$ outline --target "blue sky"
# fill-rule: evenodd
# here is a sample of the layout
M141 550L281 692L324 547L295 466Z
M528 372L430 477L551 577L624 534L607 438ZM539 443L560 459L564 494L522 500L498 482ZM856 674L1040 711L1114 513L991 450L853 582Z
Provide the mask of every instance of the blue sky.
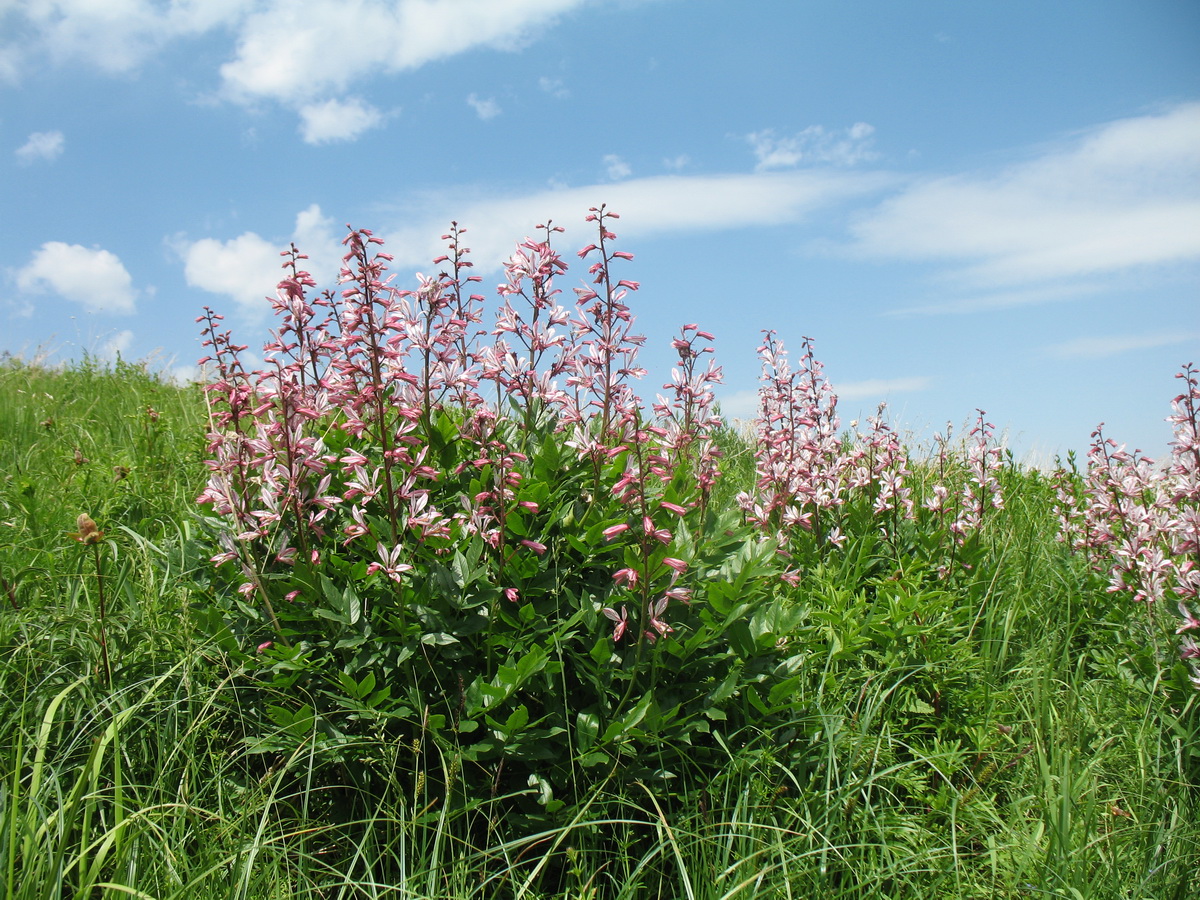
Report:
M651 399L669 373L671 334L692 321L716 334L726 412L752 413L761 329L775 329L795 358L807 334L841 398L844 423L886 399L893 423L922 437L983 407L1021 457L1084 449L1098 421L1116 439L1161 455L1171 435L1165 419L1181 363L1200 360L1200 4L1187 0L1040 3L728 0L0 0L0 349L25 356L147 358L184 372L200 354L194 318L205 304L223 312L244 343L261 344L281 249L295 239L323 284L333 284L346 223L383 235L404 287L429 266L449 221L460 221L489 294L512 247L547 217L567 228L558 245L569 258L592 238L583 216L601 202L620 213L619 245L637 256L621 275L642 282L633 304L647 341L645 396Z

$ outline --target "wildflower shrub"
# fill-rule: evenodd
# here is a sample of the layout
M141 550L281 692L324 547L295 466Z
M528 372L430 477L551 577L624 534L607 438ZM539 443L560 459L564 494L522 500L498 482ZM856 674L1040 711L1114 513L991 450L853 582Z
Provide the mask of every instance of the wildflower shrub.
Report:
M719 745L712 732L736 733L783 703L776 690L796 664L782 639L790 631L772 542L759 540L735 511L714 510L709 501L719 469L712 387L721 371L707 361L712 336L689 324L674 342L680 361L666 395L647 410L632 388L639 345L626 297L639 286L613 272L632 255L614 248L611 211L592 210L597 241L580 251L591 276L568 310L555 283L568 268L550 242L562 230L548 225L508 260L495 325L482 330L484 303L457 225L448 233L442 273L409 292L391 286L379 240L364 230L349 233L341 289L318 294L293 247L274 306L283 319L257 371L244 369L237 346L211 310L201 318L216 378L208 387L212 418L210 481L200 500L210 507L218 584L201 617L260 686L262 719L251 738L264 750L285 750L312 739L322 758L365 789L397 767L417 773L432 797L459 784L471 798L524 789L551 811L620 768L621 777L666 783ZM404 749L375 772L352 752L357 738L382 734L397 738Z

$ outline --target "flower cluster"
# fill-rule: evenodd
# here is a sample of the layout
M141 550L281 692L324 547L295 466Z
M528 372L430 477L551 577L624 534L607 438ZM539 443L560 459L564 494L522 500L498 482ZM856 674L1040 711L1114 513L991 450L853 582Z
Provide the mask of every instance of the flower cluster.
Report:
M1131 452L1104 435L1102 423L1093 433L1087 469L1081 477L1061 467L1055 477L1061 539L1086 555L1093 569L1107 577L1109 592L1124 593L1152 609L1163 602L1175 605L1180 617L1181 657L1188 660L1200 659L1192 632L1200 628L1195 605L1200 588L1200 374L1190 362L1176 376L1185 383L1184 391L1174 398L1169 418L1174 433L1169 460L1160 465L1135 450ZM1195 679L1200 687L1200 669Z
M845 537L829 515L845 502L846 468L837 410L837 396L823 374L823 366L815 357L811 338L803 338L803 353L799 369L792 371L785 348L769 330L758 352L762 363L759 417L757 423L757 481L755 494L743 493L737 498L752 522L778 533L798 527L815 533L818 541L840 546Z
M785 349L772 332L767 332L759 353L762 364L759 416L756 423L756 490L742 493L737 498L748 519L776 537L785 555L793 556L798 540L812 540L820 554L845 544L851 514L863 513L886 538L895 539L901 522L915 518L911 464L898 436L887 422L883 404L868 420L866 433L856 431L849 440L842 432L837 410L838 396L824 374L810 338L803 338L799 368L792 370ZM784 575L793 582L799 575L794 568Z
M381 240L366 229L348 231L338 290L318 294L295 246L283 252L285 273L271 302L281 323L264 348L263 366L249 371L218 314L206 309L200 319L214 377L207 387L211 412L209 482L199 500L230 525L220 531L214 563L240 566L242 596L259 598L279 630L269 583L297 565L317 566L330 551L361 562L363 573L393 582L404 614L403 589L418 548L435 555L453 552L459 538L483 540L505 598L519 600L523 588L510 566L518 552L541 557L549 548L537 536L540 505L521 494L529 470L527 444L535 429L556 428L594 470L593 500L600 490L601 472L617 472L604 489L628 511L629 524L606 532L609 542L624 533L639 564L616 569L615 587L637 587L639 628L652 641L673 631L665 619L668 602L691 596L679 580L688 566L670 550L681 515L705 502L718 473L712 386L720 380L720 368L697 366L713 336L689 324L674 342L681 364L649 417L632 385L644 372L635 362L644 338L635 333L627 297L639 284L612 274L614 263L632 261L632 254L614 248L613 213L602 206L588 212L597 238L578 254L589 263L587 285L578 289L573 311L561 306L556 282L569 268L551 244L564 229L547 222L536 239L523 240L506 263L494 327L483 330L484 298L475 292L464 228L453 222L437 276L419 276L415 291L394 287ZM672 484L684 469L695 488L691 494ZM463 448L446 457L444 446Z

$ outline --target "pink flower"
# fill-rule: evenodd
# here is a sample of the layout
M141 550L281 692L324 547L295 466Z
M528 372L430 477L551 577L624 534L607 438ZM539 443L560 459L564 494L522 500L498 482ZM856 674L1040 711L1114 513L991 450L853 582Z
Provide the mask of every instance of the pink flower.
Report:
M610 541L620 534L628 530L630 526L625 523L615 525L611 526L603 531L602 533L606 541Z
M637 571L629 568L624 568L614 573L613 578L617 584L633 587L638 583L638 575Z
M603 608L601 612L615 624L612 637L613 641L619 643L627 630L628 620L628 611L626 607L622 606L620 614L611 608Z
M517 588L504 588L504 593L507 600L514 603L519 602L519 593Z
M647 532L649 536L657 540L664 545L670 543L673 537L672 532L666 529L658 529Z
M1178 605L1179 611L1184 620L1175 633L1180 634L1186 631L1194 629L1200 629L1200 619L1197 619L1196 615L1189 610L1185 603L1181 602Z
M672 569L678 574L683 574L686 570L688 565L685 561L675 558L668 557L663 559L663 563Z
M662 596L650 610L650 626L645 633L647 638L652 642L656 641L659 636L664 636L675 631L661 617L665 613L669 600L667 596Z
M401 563L400 559L404 556L406 549L403 544L397 544L390 550L381 543L377 543L377 556L380 561L371 563L367 569L368 575L383 570L389 578L397 583L402 583L402 573L411 571L413 567L409 564Z
M543 543L525 539L521 539L520 544L534 551L539 556L543 555L546 551L546 547Z

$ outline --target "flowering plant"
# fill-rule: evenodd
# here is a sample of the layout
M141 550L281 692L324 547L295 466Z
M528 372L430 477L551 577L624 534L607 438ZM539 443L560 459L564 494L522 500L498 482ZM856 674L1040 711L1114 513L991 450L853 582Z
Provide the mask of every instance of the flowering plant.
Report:
M200 316L212 369L209 483L199 499L206 507L218 578L199 615L264 692L264 722L248 739L267 752L310 738L357 779L373 777L347 750L356 734L383 732L412 741L414 771L496 793L538 782L537 799L546 807L621 768L625 775L662 781L719 747L711 729L735 733L768 707L752 687L788 670L781 633L787 617L763 611L781 602L772 543L757 540L735 511L714 512L708 502L719 471L713 391L721 369L700 362L711 353L712 335L689 323L672 343L680 361L662 395L648 409L634 391L640 345L627 299L640 285L614 272L633 255L615 248L614 213L601 206L588 214L597 238L580 252L589 276L568 308L556 283L569 269L552 244L563 229L546 223L507 260L494 327L482 330L484 299L474 294L465 229L452 225L439 272L410 292L393 286L381 240L365 229L349 231L339 289L318 294L295 246L284 252L285 276L272 303L282 322L264 349L264 365L251 372L216 312Z
M1193 631L1200 629L1197 600L1200 593L1200 372L1188 362L1177 375L1185 389L1172 401L1172 414L1166 418L1175 431L1169 459L1159 465L1136 450L1129 452L1104 434L1103 423L1094 430L1085 473L1062 467L1054 474L1061 540L1085 555L1092 570L1106 580L1107 591L1145 604L1151 622L1158 616L1156 610L1166 605L1179 613L1172 621L1179 639L1178 656L1194 686L1200 687L1200 652L1196 652Z

